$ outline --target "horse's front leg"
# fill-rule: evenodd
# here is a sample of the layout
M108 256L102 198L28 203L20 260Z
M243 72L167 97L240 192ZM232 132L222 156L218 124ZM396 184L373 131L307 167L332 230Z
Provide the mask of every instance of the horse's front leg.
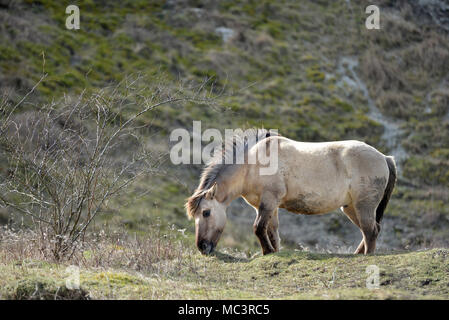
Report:
M276 208L269 222L268 228L267 229L267 233L270 240L271 244L273 247L275 252L278 252L280 248L280 239L278 230L279 226L278 211Z
M261 203L260 203L257 216L254 225L254 232L258 238L262 248L263 255L275 252L279 249L274 247L271 242L268 233L268 228L273 217L277 212L277 208L278 204L277 201L274 201L273 197L266 197L269 199L262 199Z

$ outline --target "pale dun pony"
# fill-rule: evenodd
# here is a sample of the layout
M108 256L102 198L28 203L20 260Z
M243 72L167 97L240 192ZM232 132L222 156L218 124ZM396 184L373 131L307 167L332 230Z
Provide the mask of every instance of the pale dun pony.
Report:
M202 173L199 186L186 203L187 215L195 220L196 236L196 245L203 254L209 254L216 246L226 224L226 209L233 200L241 196L258 211L253 227L254 232L260 242L263 254L277 252L280 248L278 208L283 208L294 213L310 215L326 213L340 208L355 225L360 228L363 238L354 253L370 254L374 252L382 218L396 181L396 167L393 157L386 156L367 144L357 141L343 141L312 143L294 141L281 136L272 134L264 129L246 131L244 135L236 136L234 143L225 145L221 154L208 164ZM245 161L258 152L269 152L271 144L277 144L278 159L278 167L275 174L262 176L260 168L264 166L259 163L229 164L224 163L223 159L232 152L244 152ZM236 147L243 144L243 148Z

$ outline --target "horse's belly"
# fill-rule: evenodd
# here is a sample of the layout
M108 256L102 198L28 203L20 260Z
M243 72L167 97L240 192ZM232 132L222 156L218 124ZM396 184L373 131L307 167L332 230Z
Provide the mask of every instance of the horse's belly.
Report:
M300 197L299 198L287 200L283 202L280 206L280 208L283 208L291 212L299 214L311 215L315 214L324 213L319 203L315 203L307 202L304 198Z
M283 168L285 185L286 185L287 193L283 199L281 207L294 213L305 214L317 214L326 213L335 210L348 203L349 189L350 182L346 175L342 164L336 165L332 159L309 156L305 161L293 161L284 164Z
M349 194L345 188L341 188L339 189L335 189L331 191L325 192L322 190L315 192L304 192L292 195L292 194L286 196L281 203L280 207L294 213L310 215L327 213L346 205L350 202Z
M304 196L300 196L290 199L284 200L279 207L294 213L305 214L309 215L313 214L317 214L326 213L335 210L344 205L344 200L332 200L324 199L308 198Z

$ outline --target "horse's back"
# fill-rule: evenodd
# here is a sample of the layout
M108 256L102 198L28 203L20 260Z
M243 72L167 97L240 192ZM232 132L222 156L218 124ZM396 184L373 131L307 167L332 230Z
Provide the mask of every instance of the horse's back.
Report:
M334 210L346 204L350 199L351 188L358 188L359 184L366 180L383 179L389 174L384 155L374 148L363 142L354 140L327 142L301 142L279 137L279 170L284 179L287 191L282 207L294 212L309 214L323 213Z
M355 140L348 140L328 142L300 142L284 138L280 138L280 150L279 154L284 160L280 159L280 161L288 162L290 167L313 172L315 176L332 177L339 179L351 179L363 176L384 176L388 175L388 168L385 158L386 156L373 147L363 142Z

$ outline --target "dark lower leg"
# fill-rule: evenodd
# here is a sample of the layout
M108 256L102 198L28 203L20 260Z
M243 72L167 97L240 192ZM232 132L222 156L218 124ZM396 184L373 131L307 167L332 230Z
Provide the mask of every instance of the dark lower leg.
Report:
M376 242L378 234L378 231L377 226L373 226L372 228L366 229L363 231L364 239L363 238L365 248L364 253L367 254L374 253L376 246Z
M374 238L375 239L366 240L365 243L365 254L369 254L374 253L376 246L376 239Z
M266 228L265 231L255 231L256 235L257 236L261 246L263 255L265 255L276 251L273 247L267 233L267 232Z
M364 254L365 252L364 240L362 238L362 240L354 253L355 254Z
M268 236L271 244L275 252L278 252L280 247L280 240L277 227L276 229L270 226L267 231Z
M254 227L254 232L258 238L259 241L262 248L262 251L264 255L270 253L275 252L275 248L274 248L268 235L268 222L270 218L270 217L269 213L265 212L261 212L260 209L256 219L256 220L253 227Z
M362 239L362 240L357 248L356 250L355 248L354 254L364 254L365 252L365 240Z
M279 225L278 214L278 210L276 209L273 213L269 222L267 233L272 246L274 248L275 252L278 252L280 248L280 241L278 229Z

